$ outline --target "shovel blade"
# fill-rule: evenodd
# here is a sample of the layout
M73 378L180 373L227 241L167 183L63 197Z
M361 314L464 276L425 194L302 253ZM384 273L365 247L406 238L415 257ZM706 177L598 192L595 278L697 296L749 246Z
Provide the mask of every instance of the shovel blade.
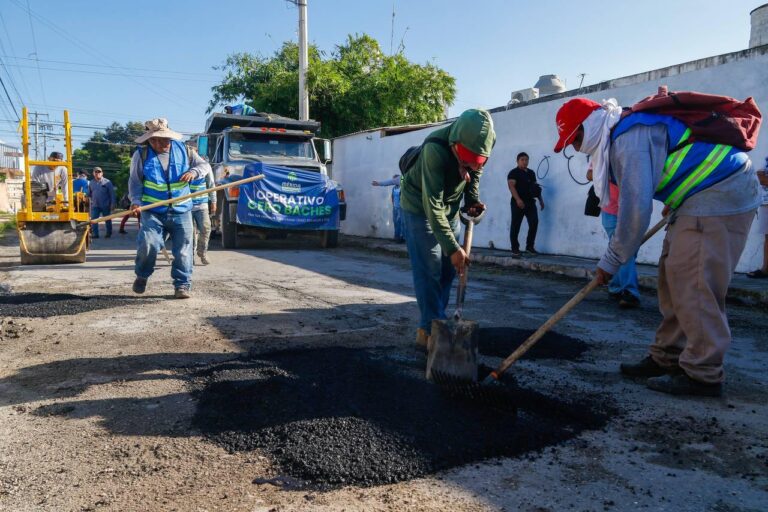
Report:
M426 374L427 379L433 380L433 372L477 383L478 331L478 322L467 320L451 320L433 320L429 346Z

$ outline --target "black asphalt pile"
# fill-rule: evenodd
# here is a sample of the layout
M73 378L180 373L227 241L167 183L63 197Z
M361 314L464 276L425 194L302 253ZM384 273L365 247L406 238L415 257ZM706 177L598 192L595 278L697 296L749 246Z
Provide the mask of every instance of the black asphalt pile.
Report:
M574 361L579 359L583 353L589 349L589 345L583 341L554 331L548 331L538 343L525 354L524 359L553 359ZM506 358L530 336L536 331L509 327L479 328L479 352L484 355Z
M57 293L20 293L8 295L0 295L0 316L17 317L38 317L45 318L55 316L73 315L90 311L114 308L136 303L140 301L155 300L124 295L111 295L91 296Z
M368 486L398 482L488 458L519 455L567 440L585 429L600 428L608 419L608 415L599 411L600 397L589 403L570 404L542 396L530 390L520 390L518 406L495 411L477 403L462 401L447 396L401 359L397 361L395 351L337 348L275 352L218 364L194 371L192 380L199 405L192 423L209 439L232 452L259 449L271 458L278 473L303 482L310 487L324 489L348 485Z

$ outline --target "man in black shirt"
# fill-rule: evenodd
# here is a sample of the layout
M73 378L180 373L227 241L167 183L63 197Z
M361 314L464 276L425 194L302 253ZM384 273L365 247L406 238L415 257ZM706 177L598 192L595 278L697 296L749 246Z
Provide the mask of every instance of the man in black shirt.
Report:
M528 232L526 244L526 251L532 254L537 254L535 247L535 241L538 225L538 215L535 200L538 199L542 211L545 206L541 194L541 189L536 182L535 172L527 167L530 158L526 153L522 152L517 155L517 166L508 173L508 186L512 196L511 201L511 208L512 218L510 228L510 237L512 253L516 257L521 255L518 237L523 218L528 220Z

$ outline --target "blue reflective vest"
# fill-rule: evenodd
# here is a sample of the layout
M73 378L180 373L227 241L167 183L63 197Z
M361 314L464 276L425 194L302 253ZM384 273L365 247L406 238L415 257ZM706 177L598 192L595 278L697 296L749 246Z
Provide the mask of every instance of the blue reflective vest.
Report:
M682 145L690 136L690 129L682 122L671 116L639 112L628 115L618 122L612 131L611 140L613 141L636 125L650 126L660 124L666 125L668 132L667 157L662 176L654 195L654 199L661 201L673 208L677 208L689 197L722 181L737 172L748 161L748 156L741 150L728 145L700 142Z
M147 146L147 155L143 165L144 178L143 182L142 205L149 205L156 202L190 194L190 188L188 183L180 181L180 177L189 170L189 164L187 151L184 145L172 139L167 174L163 169L157 156L151 146ZM188 199L178 202L172 203L171 207L172 213L184 213L190 211L192 207L192 199ZM150 211L161 214L168 211L168 206L160 206ZM137 150L142 151L141 147Z
M208 189L207 188L206 181L206 174L204 176L198 179L194 180L189 183L190 187L190 191L193 193ZM204 204L209 202L209 194L203 194L192 199L193 206Z

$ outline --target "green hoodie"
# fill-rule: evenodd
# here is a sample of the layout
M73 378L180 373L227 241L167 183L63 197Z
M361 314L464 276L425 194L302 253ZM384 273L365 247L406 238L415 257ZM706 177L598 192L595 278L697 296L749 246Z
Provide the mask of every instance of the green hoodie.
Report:
M426 216L430 226L445 255L450 255L460 248L451 228L451 224L459 213L462 196L465 196L465 204L471 205L479 201L479 180L483 170L470 172L471 180L468 184L460 177L458 162L451 149L433 141L424 145L416 161L402 178L400 203L402 208L409 212ZM451 124L433 132L428 136L443 139L450 145L458 142L474 153L488 157L495 142L495 134L490 114L484 110L471 109L464 112Z

